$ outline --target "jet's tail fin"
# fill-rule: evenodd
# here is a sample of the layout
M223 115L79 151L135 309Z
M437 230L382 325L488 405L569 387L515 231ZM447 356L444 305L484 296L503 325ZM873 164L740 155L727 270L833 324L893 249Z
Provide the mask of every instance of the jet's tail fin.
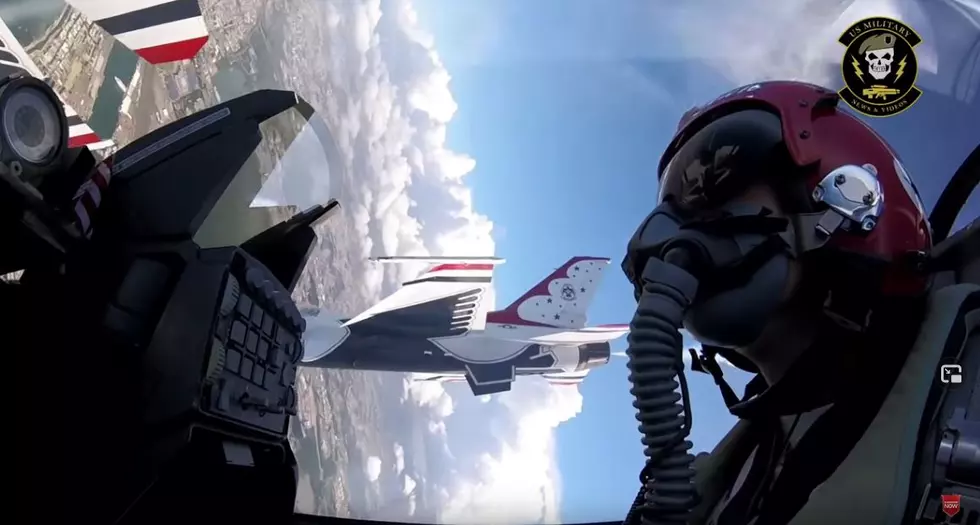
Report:
M584 327L587 320L587 312L602 277L604 268L610 263L608 258L578 256L572 258L505 309L488 314L487 322L516 325L546 326L572 329Z

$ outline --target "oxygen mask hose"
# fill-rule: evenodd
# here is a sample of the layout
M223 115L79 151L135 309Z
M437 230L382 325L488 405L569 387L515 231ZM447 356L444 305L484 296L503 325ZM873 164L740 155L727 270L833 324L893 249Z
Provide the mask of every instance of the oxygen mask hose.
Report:
M693 300L698 288L698 280L685 269L693 266L690 252L681 246L667 252L663 260L653 257L646 262L641 276L642 288L635 314L630 324L627 350L629 378L638 420L647 463L641 476L643 486L631 513L638 512L643 525L684 524L696 502L693 462L695 457L689 453L693 446L687 439L691 428L691 413L682 357L682 337L680 333L685 312Z

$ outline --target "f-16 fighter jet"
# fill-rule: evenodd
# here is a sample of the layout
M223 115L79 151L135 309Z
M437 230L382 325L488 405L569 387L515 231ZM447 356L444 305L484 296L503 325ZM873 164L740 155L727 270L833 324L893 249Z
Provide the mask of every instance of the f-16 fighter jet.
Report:
M497 258L424 258L396 257L377 259L381 262L425 261L432 265L418 277L404 283L399 290L350 320L336 319L320 309L306 308L307 325L304 366L316 367L415 372L417 379L431 381L466 381L476 396L507 391L518 375L540 375L554 384L576 384L584 378L588 370L609 362L611 342L628 332L628 325L586 326L586 313L610 259L594 257L573 257L505 309L494 311L493 269L505 260Z

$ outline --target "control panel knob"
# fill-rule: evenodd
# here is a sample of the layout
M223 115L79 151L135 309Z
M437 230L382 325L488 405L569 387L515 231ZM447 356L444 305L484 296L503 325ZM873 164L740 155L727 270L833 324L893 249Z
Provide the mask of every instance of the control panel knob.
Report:
M249 288L253 290L257 290L261 285L264 280L263 276L261 271L256 268L252 267L247 270L245 274L245 278L246 284Z
M301 339L298 339L293 345L291 349L293 353L288 357L290 357L291 363L295 365L298 364L304 354L304 345Z
M206 380L212 382L218 379L225 367L226 357L226 348L220 340L216 339L212 339L212 343L206 371Z
M271 298L271 302L276 312L281 315L285 315L287 311L287 305L289 302L289 298L283 293L278 291L274 291Z
M229 275L223 294L219 310L220 316L224 317L230 315L234 309L240 297L240 285L237 279L233 276Z
M267 280L263 280L260 286L259 291L260 295L266 300L272 302L274 294L276 290L274 285L271 281Z

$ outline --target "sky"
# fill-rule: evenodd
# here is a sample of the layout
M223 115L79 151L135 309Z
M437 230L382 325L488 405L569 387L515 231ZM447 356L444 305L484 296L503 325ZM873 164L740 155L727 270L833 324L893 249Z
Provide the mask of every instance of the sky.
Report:
M835 37L851 22L875 14L904 18L924 35L922 86L943 91L948 69L937 74L934 30L928 17L911 2L858 2L842 15L808 10L797 0L780 9L760 0L741 5L736 12L725 3L701 1L679 8L656 2L593 2L560 0L473 2L416 1L419 24L434 36L435 49L451 77L450 90L458 108L448 124L446 146L475 160L465 179L475 210L492 221L495 252L509 261L495 272L499 308L505 305L573 255L607 256L618 267L629 237L655 204L657 163L682 111L741 84L772 78L798 78L828 85L839 83ZM564 420L552 430L553 448L524 444L553 454L556 478L546 480L559 490L558 508L547 513L565 522L621 519L635 494L642 457L625 362L614 358L611 364L592 372L576 392L551 395ZM967 114L951 112L938 95L927 95L907 114L871 122L900 151L929 209L949 175L980 138L970 119L980 115L975 94ZM733 423L710 377L689 373L692 389L695 451L709 450ZM624 323L633 315L632 289L620 271L612 267L590 312L590 323ZM504 461L500 470L528 472L540 465ZM924 153L919 146L939 130L944 142ZM748 376L730 368L726 373L738 391ZM514 411L519 424L531 426L538 413ZM977 216L980 205L975 194L960 219ZM527 393L517 390L498 397L509 404ZM450 386L449 393L458 405L468 393ZM969 11L980 21L976 4L951 6ZM625 337L615 349L625 349Z

